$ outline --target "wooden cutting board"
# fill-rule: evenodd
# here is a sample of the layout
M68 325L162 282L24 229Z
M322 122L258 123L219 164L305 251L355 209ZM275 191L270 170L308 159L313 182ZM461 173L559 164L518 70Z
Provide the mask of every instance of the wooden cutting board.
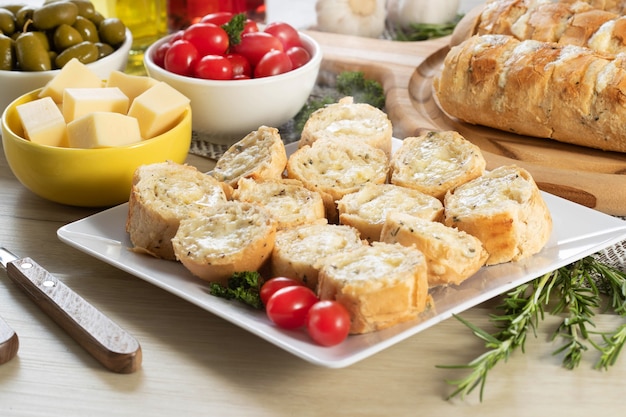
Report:
M386 110L394 126L394 136L401 139L431 130L455 130L481 148L490 168L507 164L516 164L525 168L532 174L541 189L567 199L612 215L626 216L626 154L609 152L560 143L552 140L532 138L484 127L467 124L449 116L440 109L432 92L432 80L439 72L448 49L449 38L420 42L398 42L309 31L310 35L320 42L324 55L322 70L336 73L346 70L358 70L382 83L386 96Z

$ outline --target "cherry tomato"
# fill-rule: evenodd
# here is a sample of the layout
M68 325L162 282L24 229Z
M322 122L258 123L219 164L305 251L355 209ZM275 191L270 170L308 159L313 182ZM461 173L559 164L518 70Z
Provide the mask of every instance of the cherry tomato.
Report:
M323 346L331 346L336 345L345 340L348 335L351 325L350 316L347 310L343 305L336 301L328 300L322 300L315 304L309 309L306 321L307 330L312 339L317 343Z
M301 67L309 61L311 57L308 51L302 47L295 46L288 49L286 53L290 60L294 69Z
M231 62L233 73L233 78L240 77L241 76L245 76L249 78L251 75L251 68L250 64L246 58L241 55L237 54L227 54L225 57Z
M193 44L197 49L200 56L211 55L223 55L229 47L229 37L225 30L219 26L211 23L197 23L190 26L184 31L183 38Z
M165 54L169 49L171 45L171 43L170 42L166 42L158 46L154 53L153 58L154 63L160 67L164 67Z
M244 25L244 28L242 33L245 33L258 32L259 30L258 26L256 22L250 19L247 19Z
M266 312L269 319L279 327L289 329L293 329L301 327L305 325L308 311L318 300L316 295L310 288L300 285L290 286L277 290L268 300L266 307Z
M233 78L233 70L232 65L226 57L219 55L205 55L195 64L194 71L195 77L199 78L217 80L229 80Z
M284 48L279 39L268 33L262 32L252 32L243 34L241 38L241 42L233 47L233 52L243 55L250 63L252 67L255 67L264 55L271 50L275 50L284 51Z
M272 76L284 73L292 70L293 68L292 62L285 52L277 50L271 50L263 56L254 69L254 77L257 78Z
M285 50L295 46L302 46L301 40L298 32L295 28L288 24L283 22L271 22L265 27L264 32L268 33L279 39L282 44Z
M210 13L204 16L200 20L200 22L205 23L211 23L220 26L229 22L232 18L234 16L232 12L218 12Z
M164 68L169 71L180 75L191 76L193 71L194 66L199 57L197 49L189 42L185 40L179 40L172 43L172 44L165 54L164 59Z
M286 277L276 277L268 280L261 286L260 293L260 298L264 305L266 305L270 297L277 291L282 288L290 286L302 285L302 283L298 280Z

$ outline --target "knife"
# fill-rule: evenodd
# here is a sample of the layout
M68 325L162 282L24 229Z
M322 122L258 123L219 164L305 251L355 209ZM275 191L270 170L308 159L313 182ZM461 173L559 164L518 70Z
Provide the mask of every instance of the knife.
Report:
M19 340L17 335L9 325L0 317L0 365L4 364L13 358L17 353L19 345Z
M119 373L131 373L140 368L142 359L141 348L136 339L79 295L30 258L20 258L4 248L0 248L0 262L7 272L8 277L30 297L41 310L47 314L80 345L97 360L109 370Z

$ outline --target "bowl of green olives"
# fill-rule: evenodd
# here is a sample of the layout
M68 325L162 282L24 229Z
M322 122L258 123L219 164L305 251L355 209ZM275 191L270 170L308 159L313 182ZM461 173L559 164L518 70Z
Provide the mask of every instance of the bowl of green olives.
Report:
M46 0L41 6L15 5L0 6L0 83L2 90L0 97L0 112L4 110L13 100L30 91L42 87L59 73L61 68L73 58L77 58L103 79L107 79L110 73L115 70L123 71L126 67L133 37L123 22L116 18L106 18L97 11L90 0Z

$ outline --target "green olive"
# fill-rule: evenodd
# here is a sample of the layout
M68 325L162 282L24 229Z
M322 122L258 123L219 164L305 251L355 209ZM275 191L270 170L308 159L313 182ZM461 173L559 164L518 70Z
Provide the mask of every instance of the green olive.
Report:
M0 34L0 70L12 70L15 66L16 59L15 56L14 40L10 37L2 34Z
M95 7L91 1L87 0L69 0L73 3L77 5L78 9L78 15L86 18L90 20L94 17L96 12Z
M1 7L2 9L6 9L8 10L15 15L20 8L24 7L24 4L23 4L15 3L17 4L12 4L2 5Z
M102 22L105 18L102 14L97 11L96 11L93 17L89 19L97 26L95 27L99 27Z
M50 58L39 37L32 32L26 32L19 35L15 41L15 50L17 60L20 70L27 71L44 71L52 69Z
M23 31L28 22L32 20L33 13L35 8L31 6L24 6L18 10L15 14L16 18L16 25L19 31Z
M39 38L39 40L46 51L50 51L52 49L50 45L50 41L46 32L37 31L33 31L35 32L32 32L35 36Z
M61 68L74 57L84 64L88 64L97 60L99 52L97 46L93 43L84 41L65 50L59 54L55 60L55 64L57 68Z
M101 41L110 45L116 47L120 45L125 41L126 35L126 28L120 19L116 18L105 18L101 23L98 28Z
M99 55L98 59L100 59L109 55L112 54L115 50L113 47L108 44L100 42L98 42L94 44L98 47Z
M95 24L90 20L82 16L78 16L76 21L73 26L80 34L83 40L89 41L94 43L99 42L98 30Z
M80 43L84 40L78 30L73 27L66 24L62 24L54 30L53 39L54 48L58 53L70 47Z
M0 8L0 33L11 36L16 30L16 19L14 13L7 9Z
M39 30L48 30L53 28L62 24L72 25L75 21L78 14L78 6L72 2L66 1L59 1L50 3L49 3L35 9L32 17L34 26Z

